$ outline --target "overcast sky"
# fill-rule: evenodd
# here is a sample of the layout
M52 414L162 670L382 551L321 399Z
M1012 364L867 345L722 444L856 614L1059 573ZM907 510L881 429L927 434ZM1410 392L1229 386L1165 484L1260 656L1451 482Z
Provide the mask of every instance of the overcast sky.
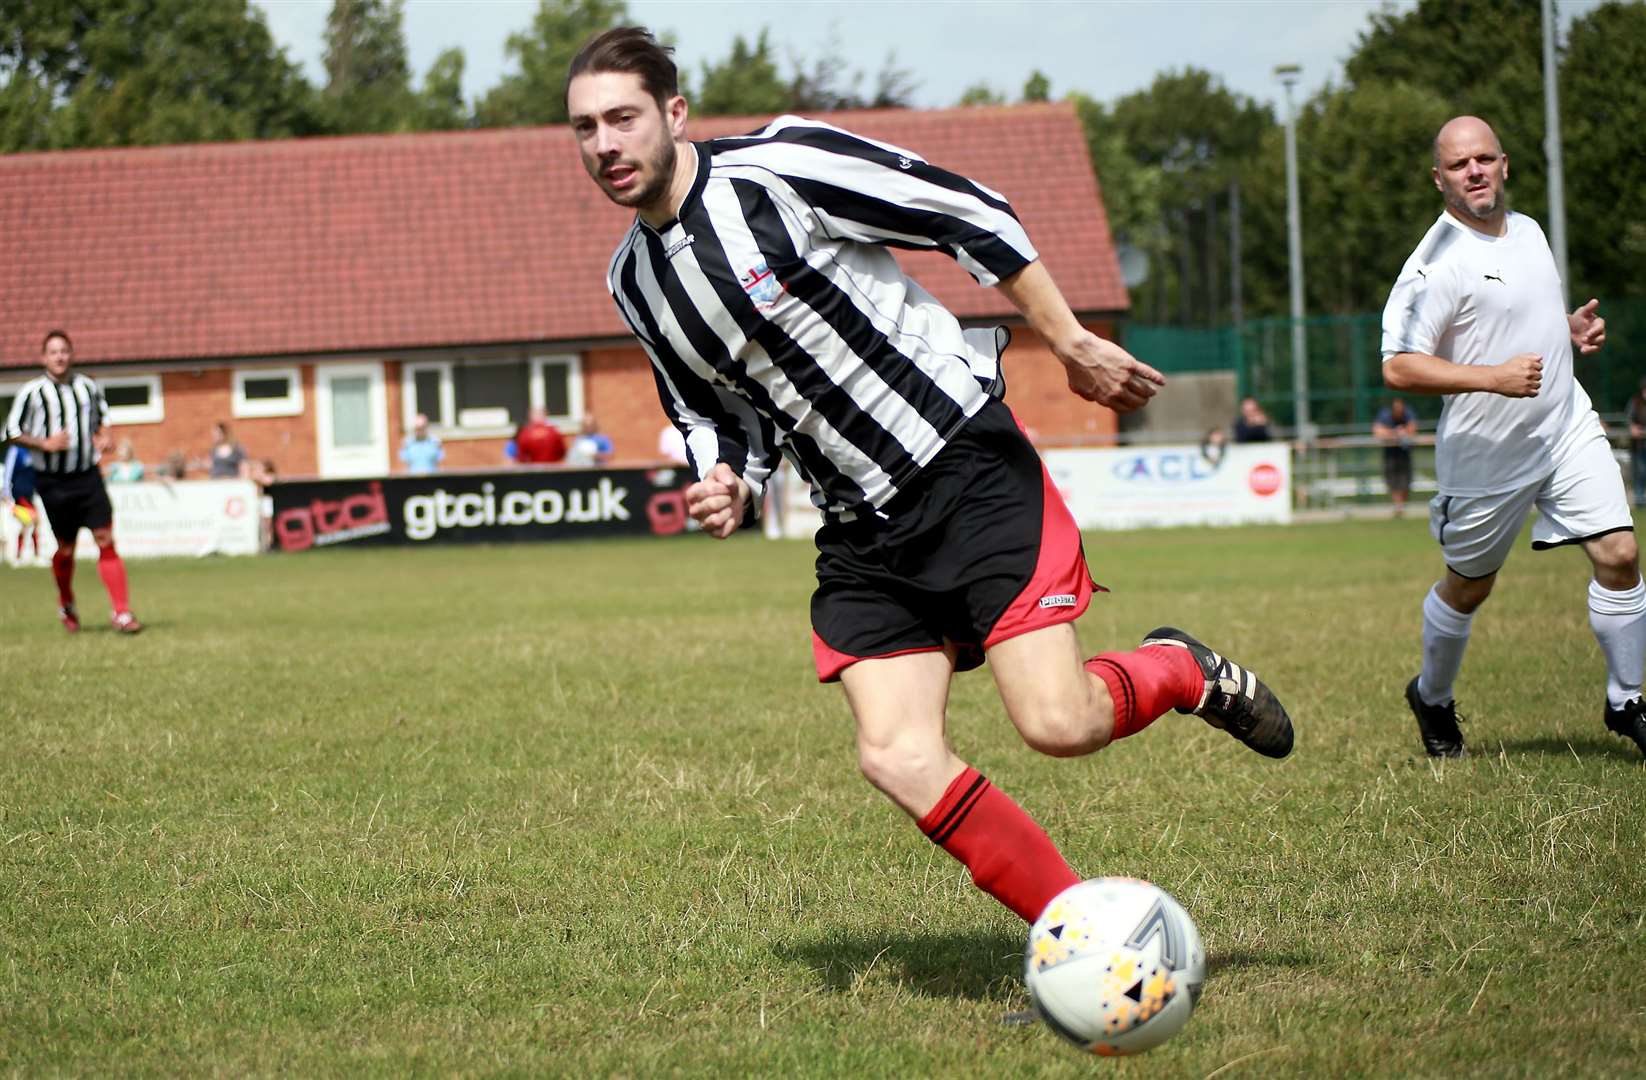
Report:
M1271 74L1277 64L1301 63L1303 97L1341 78L1342 66L1372 14L1385 6L1408 11L1410 0L1004 0L628 0L629 11L638 23L676 35L678 64L696 75L704 63L725 58L737 34L751 41L768 26L785 74L790 53L812 56L835 34L842 56L872 79L889 54L919 82L914 104L925 108L952 105L968 87L984 81L1014 100L1036 68L1050 77L1054 99L1076 89L1104 102L1146 86L1162 71L1192 66L1218 74L1229 88L1262 101L1276 101L1282 92ZM405 26L412 68L419 83L436 56L447 47L461 47L465 56L464 95L472 101L513 69L503 51L507 35L529 28L538 0L407 0ZM277 40L317 85L325 82L320 60L330 0L256 0ZM1563 22L1598 5L1599 0L1568 0L1560 5Z

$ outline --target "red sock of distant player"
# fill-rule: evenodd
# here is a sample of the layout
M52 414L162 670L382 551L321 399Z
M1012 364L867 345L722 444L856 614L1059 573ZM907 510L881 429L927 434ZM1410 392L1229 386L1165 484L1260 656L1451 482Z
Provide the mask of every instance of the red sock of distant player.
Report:
M1011 799L970 766L950 784L938 802L917 824L927 836L968 868L976 885L1031 923L1057 894L1080 880L1038 824Z
M1205 689L1205 679L1198 664L1186 649L1154 644L1129 653L1103 653L1086 662L1086 669L1101 678L1107 686L1114 708L1114 728L1112 738L1117 739L1137 733L1171 708L1192 709L1199 704Z
M74 596L72 588L72 581L74 570L74 559L72 547L60 546L52 557L51 565L52 573L58 588L60 605L64 607L71 607L74 603Z
M108 593L113 611L118 615L129 611L127 581L123 563L113 544L99 547L98 571Z

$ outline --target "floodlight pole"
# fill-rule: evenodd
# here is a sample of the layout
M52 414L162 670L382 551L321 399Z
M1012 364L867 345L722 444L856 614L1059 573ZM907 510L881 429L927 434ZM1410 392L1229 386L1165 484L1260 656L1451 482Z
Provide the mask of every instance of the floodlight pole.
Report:
M1564 295L1569 295L1570 287L1568 272L1566 223L1564 210L1562 141L1558 97L1558 69L1556 61L1557 25L1553 0L1542 0L1543 56L1546 124L1545 149L1548 168L1549 240L1555 259Z
M1296 437L1306 443L1311 439L1306 338L1304 322L1304 288L1296 134L1296 113L1291 90L1302 72L1299 64L1277 66L1273 72L1286 89L1285 156L1288 216L1288 237L1293 365L1293 392L1295 401Z

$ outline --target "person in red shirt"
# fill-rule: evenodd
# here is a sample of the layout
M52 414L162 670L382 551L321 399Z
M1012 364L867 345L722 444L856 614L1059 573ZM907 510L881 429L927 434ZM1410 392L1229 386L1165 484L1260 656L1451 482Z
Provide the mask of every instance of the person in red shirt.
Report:
M533 408L529 414L527 423L519 428L512 443L514 460L521 464L554 464L564 460L567 452L565 441L558 429L548 421L545 410L540 408Z

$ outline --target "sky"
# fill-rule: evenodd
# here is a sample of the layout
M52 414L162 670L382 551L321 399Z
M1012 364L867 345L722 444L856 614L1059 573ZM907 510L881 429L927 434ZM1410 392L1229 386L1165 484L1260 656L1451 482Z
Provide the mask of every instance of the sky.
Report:
M851 66L866 73L865 90L890 55L916 79L915 106L952 106L967 89L983 81L1013 101L1036 69L1049 76L1053 99L1075 90L1105 102L1148 86L1158 73L1193 66L1218 74L1228 88L1259 101L1279 104L1284 92L1272 74L1278 64L1300 64L1299 101L1342 78L1342 68L1373 13L1383 9L1410 10L1412 0L792 0L627 0L634 21L675 35L677 64L695 76L704 64L726 58L736 35L752 41L768 27L784 74L792 72L789 55L813 56L834 37ZM538 0L407 0L404 21L411 64L418 84L437 55L450 46L460 47L465 54L464 96L472 102L514 70L503 49L508 35L530 28ZM331 0L257 0L277 41L315 84L323 84L323 35ZM1600 0L1568 0L1559 6L1563 23L1597 6Z

